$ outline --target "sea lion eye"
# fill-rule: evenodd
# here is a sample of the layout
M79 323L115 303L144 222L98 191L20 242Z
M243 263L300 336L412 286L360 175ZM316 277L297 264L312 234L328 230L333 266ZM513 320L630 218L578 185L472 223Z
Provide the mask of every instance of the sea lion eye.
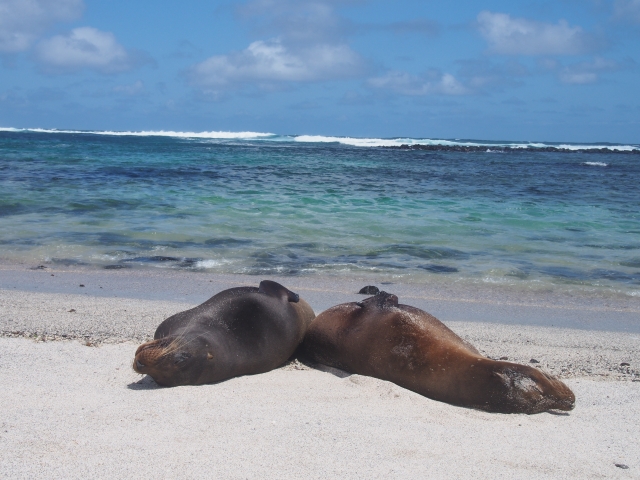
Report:
M174 357L174 364L176 365L181 363L192 356L191 354L184 352L179 352L181 353L177 353Z

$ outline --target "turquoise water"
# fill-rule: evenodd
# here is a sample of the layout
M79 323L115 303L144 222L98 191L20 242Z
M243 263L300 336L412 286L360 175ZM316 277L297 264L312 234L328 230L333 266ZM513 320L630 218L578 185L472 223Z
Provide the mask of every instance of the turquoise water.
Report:
M640 295L640 153L636 145L554 145L576 152L541 151L548 144L400 139L347 139L223 133L193 134L135 135L0 130L0 257L6 261L105 268L166 268L263 275L356 275L413 281L483 282L541 288L561 286L582 289L594 288ZM435 145L435 151L385 148L406 143ZM478 151L460 152L445 149L453 144L482 146ZM499 151L500 144L518 147L518 151Z

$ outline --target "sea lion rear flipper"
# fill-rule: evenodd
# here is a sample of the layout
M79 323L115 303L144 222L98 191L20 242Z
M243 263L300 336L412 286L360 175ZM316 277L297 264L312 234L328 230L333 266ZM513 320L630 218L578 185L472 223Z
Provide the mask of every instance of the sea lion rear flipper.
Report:
M374 296L357 303L358 306L363 307L367 305L374 305L379 308L398 307L398 298L396 295L392 294L382 291L381 291Z
M276 282L268 280L264 280L260 283L258 292L263 293L270 296L278 298L286 298L286 300L293 303L297 303L299 300L299 295L287 289L287 288Z
M379 293L380 291L377 287L372 285L369 285L364 287L357 293L360 294L371 295L375 295Z
M383 291L380 291L375 297L379 306L382 307L398 307L399 300L397 296Z

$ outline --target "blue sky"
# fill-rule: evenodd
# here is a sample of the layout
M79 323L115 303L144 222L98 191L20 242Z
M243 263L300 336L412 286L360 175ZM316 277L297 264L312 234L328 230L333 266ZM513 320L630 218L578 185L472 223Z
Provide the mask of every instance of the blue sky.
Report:
M317 0L184 1L0 0L0 126L72 129L209 131L218 130L371 137L405 136L435 138L640 143L640 0L472 1L413 1Z

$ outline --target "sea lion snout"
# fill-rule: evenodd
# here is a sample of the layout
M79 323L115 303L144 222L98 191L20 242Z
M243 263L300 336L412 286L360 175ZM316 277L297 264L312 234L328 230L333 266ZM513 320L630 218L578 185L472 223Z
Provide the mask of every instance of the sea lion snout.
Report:
M549 393L550 397L555 401L554 406L549 408L558 410L567 411L573 410L575 406L575 395L571 389L565 384L559 380L552 378L551 382L554 388L554 391Z
M133 364L133 369L138 373L147 373L147 369L149 366L153 366L162 355L162 352L166 346L163 343L164 338L159 340L154 340L143 344L138 347L135 353Z
M168 362L178 365L193 356L188 352L178 350L177 339L161 338L143 344L138 347L135 354L133 368L139 373L147 373L147 370L156 366L161 362Z
M494 372L507 389L509 394L504 397L504 403L500 408L515 413L535 414L549 410L556 410L571 411L575 405L575 396L569 387L559 380L544 372L527 366L507 363L498 367Z
M200 365L202 359L198 357L194 342L187 344L179 337L166 337L148 342L138 347L132 366L137 373L150 375L159 385L168 386L173 386L192 382L194 378L198 376L201 370Z

